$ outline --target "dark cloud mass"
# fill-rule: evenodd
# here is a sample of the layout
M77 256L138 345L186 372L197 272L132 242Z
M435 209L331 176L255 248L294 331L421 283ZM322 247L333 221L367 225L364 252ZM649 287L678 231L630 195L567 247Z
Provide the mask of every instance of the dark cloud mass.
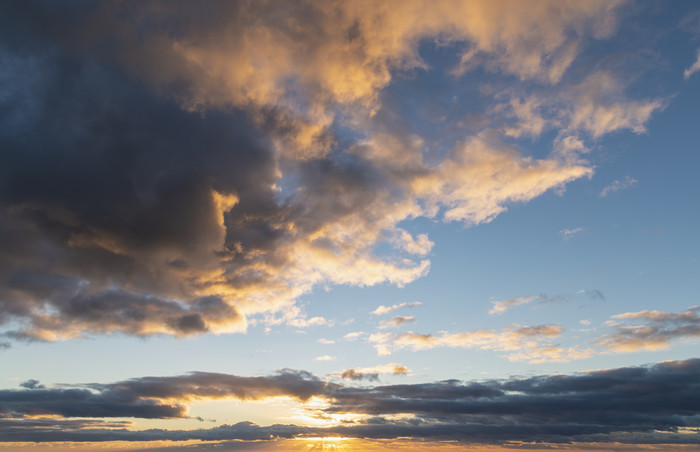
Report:
M308 121L282 104L229 98L207 91L205 97L222 101L198 104L196 90L209 83L188 72L182 57L168 52L174 43L191 39L211 40L210 32L223 32L257 11L252 4L213 3L195 15L170 3L70 3L58 8L48 2L29 1L5 4L0 19L0 244L0 325L6 325L6 338L50 341L92 333L117 332L136 335L167 334L183 336L210 331L244 331L246 315L277 310L321 280L336 278L345 283L405 282L425 272L428 263L386 263L364 276L353 273L353 261L381 263L369 255L380 235L379 214L366 207L392 201L377 172L360 159L347 154L341 161L323 153L312 159L283 159L280 149L291 149ZM312 253L338 261L324 273L310 270L300 256ZM351 222L370 230L365 242L338 232L331 225ZM333 135L323 126L305 149L318 145L328 152ZM283 165L284 176L298 184L294 192L279 193ZM234 47L243 37L235 34L226 41ZM228 23L206 22L225 15ZM393 277L394 270L407 272Z
M428 12L417 2L403 8L358 8L355 2L287 2L282 9L274 2L113 2L54 2L34 1L4 3L0 8L0 295L0 326L6 338L50 341L97 333L185 335L244 331L250 315L293 312L295 299L319 284L371 285L386 282L402 286L428 273L430 262L426 257L434 243L424 234L411 235L400 223L421 216L474 224L491 221L511 203L528 201L550 189L593 174L586 162L577 158L533 159L504 144L485 119L483 130L453 139L450 152L429 163L420 137L407 135L407 122L389 120L400 106L381 102L380 93L390 83L393 69L426 68L418 52L421 40L438 37L454 43L472 42L506 73L533 80L559 80L580 32L608 36L594 24L604 15L613 26L616 4L570 5L538 8L534 24L517 22L521 5L495 15L487 3L475 5L502 25L483 30L465 2L445 2ZM623 120L594 135L631 126ZM516 27L506 36L496 31L506 25ZM637 122L648 119L655 102ZM391 253L376 252L388 243Z
M233 205L218 206L216 194L236 197L242 206L273 204L270 186L274 179L275 164L269 145L243 112L231 109L203 114L184 111L167 96L161 96L94 54L52 41L51 27L71 25L58 19L49 29L34 34L45 18L40 14L28 16L9 13L2 22L16 24L3 32L3 36L26 26L24 40L4 40L0 50L5 85L0 101L3 113L0 128L0 247L4 250L0 259L0 321L24 321L24 329L14 335L37 339L74 336L86 331L117 331L139 335L166 332L182 336L209 330L209 322L235 323L241 319L235 308L215 296L207 298L203 274L219 268L226 259L225 233L222 229L223 213Z
M182 402L198 399L236 398L242 400L255 400L277 396L288 396L304 401L315 395L323 394L336 385L323 382L307 372L286 370L270 377L242 377L224 374L197 372L188 375L171 377L146 377L109 384L90 384L67 388L48 389L34 379L20 384L28 390L0 390L0 417L15 417L45 415L56 415L64 417L127 417L150 418L178 418L186 415L186 408Z
M459 440L470 443L502 443L510 441L574 442L579 441L637 441L700 444L697 434L677 434L680 428L700 429L700 358L684 361L669 361L646 367L621 368L570 375L560 375L466 383L454 380L433 383L362 387L351 387L325 382L306 372L286 370L268 377L243 377L225 374L197 373L173 377L143 377L111 384L93 384L80 387L47 389L35 382L22 385L28 389L0 391L0 414L4 420L0 435L3 441L28 440L30 433L34 441L81 441L183 439L219 440L287 438L299 435L338 435L361 438L392 438L405 437ZM185 416L187 400L231 397L246 400L287 395L304 402L314 396L325 398L331 403L318 414L351 413L369 415L359 420L323 429L291 425L262 427L247 423L188 431L145 430L134 431L73 425L57 420L40 421L24 417L50 414L64 417L137 417L168 418Z

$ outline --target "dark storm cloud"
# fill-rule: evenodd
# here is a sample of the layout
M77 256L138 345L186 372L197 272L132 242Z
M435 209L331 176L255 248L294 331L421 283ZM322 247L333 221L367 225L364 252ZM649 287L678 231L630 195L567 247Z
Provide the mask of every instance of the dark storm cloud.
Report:
M225 251L234 240L249 248L266 248L275 237L265 234L266 218L259 213L266 208L268 218L278 208L271 188L277 167L268 140L243 111L229 108L203 114L184 111L169 95L157 94L96 53L85 50L94 4L73 3L57 8L46 2L19 2L4 5L0 28L0 68L0 249L0 323L19 321L20 328L8 336L47 340L93 332L115 331L139 335L158 333L186 335L208 331L213 321L218 326L243 322L235 307L216 296L201 296L210 284L205 277L228 261L234 271L236 256ZM237 218L263 218L252 225L246 237L236 231ZM238 275L237 285L243 288L251 282ZM227 239L222 221L233 225ZM219 206L217 194L225 201ZM236 210L228 213L237 200Z
M203 82L192 72L182 54L172 54L173 45L193 38L218 46L217 33L224 33L233 53L243 39L234 26L259 13L272 23L280 19L275 13L258 11L255 6L222 2L195 9L169 3L113 3L72 2L59 8L49 2L30 1L4 4L0 16L0 255L0 324L11 325L6 337L33 340L54 340L76 337L88 333L117 332L136 335L167 334L183 336L211 331L243 331L246 314L275 311L322 278L337 278L342 282L410 281L427 270L427 261L415 268L389 264L366 275L347 265L348 260L378 262L369 255L380 234L384 205L394 198L382 185L382 174L361 158L322 153L296 162L286 161L298 190L283 196L275 185L280 179L280 142L285 153L296 146L290 143L310 122L282 105L259 105L207 91L207 99L219 99L203 106L194 101ZM304 261L309 252L334 253L337 267L317 272L312 257ZM346 225L369 233L363 238L333 235L339 228L328 225ZM323 126L311 145L329 151L329 132ZM288 281L283 265L299 273ZM304 247L304 253L296 253L297 243Z
M559 375L465 383L453 380L434 383L380 386L361 388L326 383L304 371L284 371L268 377L242 377L224 374L198 373L174 377L144 377L111 384L95 384L77 388L44 389L34 383L27 385L37 389L0 391L0 412L5 419L0 435L4 441L28 439L31 431L36 441L178 440L193 439L210 440L287 438L299 435L336 435L360 438L393 438L404 437L457 440L472 443L503 443L509 441L573 442L580 441L637 441L700 444L698 435L678 434L679 428L700 428L700 358L684 361L665 362L647 367L622 368L571 375ZM186 415L184 404L187 400L229 397L250 400L286 395L304 401L313 396L325 397L331 405L317 414L343 413L366 414L370 417L323 429L291 425L262 427L247 423L188 431L149 430L137 431L63 426L58 422L24 428L37 419L20 419L28 415L57 414L64 417L177 417ZM411 417L396 418L397 413Z

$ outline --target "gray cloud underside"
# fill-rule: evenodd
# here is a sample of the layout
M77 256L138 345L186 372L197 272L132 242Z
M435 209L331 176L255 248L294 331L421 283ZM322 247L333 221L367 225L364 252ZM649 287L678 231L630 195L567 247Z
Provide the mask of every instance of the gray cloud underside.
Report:
M335 385L323 382L307 372L288 370L269 377L243 377L224 374L197 372L188 375L171 377L146 377L110 384L90 384L79 387L48 389L33 380L22 385L30 390L22 391L0 390L0 417L15 417L45 415L57 415L65 417L127 417L150 418L177 418L186 416L186 407L179 401L195 399L233 397L243 400L253 400L276 396L288 396L304 401L315 395L322 394ZM168 404L158 400L174 400Z
M263 287L271 294L289 289L273 275L285 264L285 253L270 253L293 239L285 227L293 223L303 237L320 229L329 217L342 218L376 197L378 183L362 164L349 157L344 164L321 158L297 168L306 181L303 202L281 200L272 186L277 180L277 160L273 154L271 139L289 130L282 110L261 111L254 126L248 112L230 106L205 113L184 111L172 98L178 87L157 93L100 57L71 41L80 39L70 27L84 31L83 13L48 19L53 12L6 4L0 60L8 89L0 95L0 230L0 324L21 325L6 335L11 338L49 340L88 333L115 332L138 335L164 333L184 336L230 325L240 331L243 320L236 306L249 300L251 291ZM212 199L212 192L235 195L238 203L220 211ZM220 294L201 295L216 283L230 289L226 302ZM343 202L334 202L333 192L342 187ZM262 302L259 311L274 309L274 304ZM69 41L51 42L59 34Z
M464 383L454 380L433 383L382 386L359 388L324 382L306 372L284 371L269 377L241 377L223 374L197 373L174 377L144 377L111 384L95 384L80 388L46 389L37 384L27 385L38 389L0 391L1 439L5 441L81 441L187 439L211 440L288 438L300 435L337 435L362 438L447 438L476 443L498 443L509 441L575 442L580 441L618 441L625 436L630 440L692 444L700 443L696 434L673 434L681 427L700 428L700 358L684 361L665 362L647 367L630 367L576 374ZM273 396L290 396L303 401L317 395L330 401L330 406L318 413L358 413L370 415L362 420L326 429L289 425L260 426L244 423L190 431L151 430L135 431L79 424L84 421L23 419L25 415L54 414L64 417L177 417L185 415L185 407L175 402L166 403L158 399L183 400L229 397L257 399ZM402 420L390 419L395 414L413 415Z
M13 429L3 432L0 437L0 441L33 442L58 442L62 441L89 442L124 441L185 441L189 440L216 441L238 440L245 441L259 441L305 437L338 436L349 438L378 439L411 438L419 440L449 440L472 444L504 444L520 441L551 443L602 443L611 442L627 444L676 444L689 445L700 444L700 440L694 434L655 433L645 428L637 432L629 428L623 433L607 433L610 429L598 426L557 426L523 425L500 426L477 424L467 425L460 423L453 424L447 423L424 425L414 423L380 422L360 426L344 427L318 428L279 424L260 426L246 421L232 425L225 425L209 429L177 430L150 429L141 431L90 429L76 431L35 428L30 432L26 429Z
M183 336L210 331L243 331L246 313L269 312L307 289L314 281L291 283L280 278L293 255L295 243L317 233L321 238L309 246L319 254L344 254L339 245L319 233L326 224L352 217L369 224L376 220L362 213L363 208L389 196L381 175L364 160L348 154L340 161L329 155L295 163L293 172L304 182L294 196L282 197L273 186L279 179L279 159L273 141L297 132L291 113L282 106L249 109L229 103L203 112L183 108L178 94L193 88L185 81L162 84L157 89L125 70L117 55L136 40L139 25L95 15L97 4L57 10L36 2L4 4L0 20L0 66L2 70L0 101L0 245L0 324L8 327L5 338L49 341L90 333L116 332L135 335L168 334ZM160 27L144 43L140 51L158 53L159 33L174 33L184 18L160 17ZM97 23L121 38L118 45L92 27ZM356 258L367 250L347 250L344 260ZM214 195L229 196L227 203L218 206Z

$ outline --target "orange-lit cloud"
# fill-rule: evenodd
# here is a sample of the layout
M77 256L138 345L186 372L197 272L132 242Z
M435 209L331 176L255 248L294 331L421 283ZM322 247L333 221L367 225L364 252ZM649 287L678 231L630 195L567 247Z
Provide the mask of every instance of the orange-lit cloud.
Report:
M407 348L415 351L426 350L438 347L449 347L472 348L505 352L504 356L511 361L528 361L532 363L555 362L565 362L573 360L587 358L593 354L593 350L576 347L565 348L551 343L552 339L559 337L565 329L559 325L545 324L544 325L526 326L511 325L501 330L485 329L459 333L451 333L443 332L439 335L423 334L408 332L399 334L387 333L376 333L369 336L368 341L374 345L379 356L388 356L396 350Z
M428 7L424 1L407 1L397 5L342 1L289 3L282 9L264 2L209 2L195 10L182 3L155 2L103 3L81 15L67 12L52 16L53 27L40 34L25 32L55 12L15 10L12 22L27 24L11 42L32 45L4 49L8 80L21 93L34 93L30 103L20 95L3 98L3 109L14 112L3 138L3 148L17 150L4 166L0 226L3 243L0 322L13 325L6 335L14 340L65 340L87 335L118 332L139 336L245 332L250 321L301 328L333 325L332 319L305 316L295 303L317 286L391 284L402 287L428 274L434 241L424 232L409 232L404 223L419 217L476 225L490 222L514 203L523 203L593 174L593 166L584 158L591 140L624 128L641 134L650 116L665 105L662 99L630 99L620 76L604 69L566 78L569 69L589 39L607 39L616 31L619 1L541 1L529 6L521 2L445 1ZM473 88L485 100L480 120L472 127L447 134L444 149L436 149L430 138L412 131L402 110L384 97L398 72L440 70L457 84L477 67L501 79L526 81L535 88L527 94L511 83L500 89L486 80ZM420 45L430 41L450 46L460 62L451 68L432 68L421 58ZM537 156L510 141L513 137L537 136L550 129L557 130L550 153ZM71 100L71 104L52 101L55 93ZM378 254L378 247L388 245L390 252Z
M613 351L620 352L632 352L646 350L661 350L666 349L675 341L694 339L700 337L700 317L698 313L700 307L694 306L683 312L677 313L658 311L641 311L621 314L611 317L616 320L610 321L614 331L596 342Z

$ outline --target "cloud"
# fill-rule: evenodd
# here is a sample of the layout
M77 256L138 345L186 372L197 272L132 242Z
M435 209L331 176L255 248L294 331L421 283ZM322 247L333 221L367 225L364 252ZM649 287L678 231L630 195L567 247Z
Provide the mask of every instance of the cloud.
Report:
M390 320L382 321L379 327L380 329L389 328L396 328L406 324L413 323L415 322L415 318L412 316L395 316Z
M396 304L391 306L387 306L381 305L371 312L371 314L376 315L384 315L392 312L398 309L405 307L415 307L423 305L421 302L403 302L405 303Z
M567 129L570 133L585 132L596 138L609 133L626 129L638 134L646 132L644 125L655 111L665 108L666 103L663 99L641 100L630 100L624 96L625 85L620 76L609 71L601 70L589 74L565 96L569 98L572 103L571 109L565 113L568 124Z
M397 235L394 241L400 249L404 249L407 253L423 256L427 255L435 243L430 240L426 234L420 234L414 239L407 231L401 230L397 230Z
M528 201L553 188L559 187L574 180L592 175L592 170L584 166L570 165L554 159L538 160L523 156L488 133L485 133L467 140L456 149L455 157L442 163L435 172L416 178L411 187L418 198L424 199L429 209L435 211L444 206L443 220L448 221L460 221L470 225L490 222L497 216L507 210L506 204Z
M568 240L574 236L584 231L585 229L581 227L576 227L578 228L570 229L563 229L558 233L562 236L563 240Z
M343 336L343 340L344 339L348 341L354 341L358 339L363 335L366 333L362 332L350 332Z
M700 307L694 306L681 313L675 313L659 311L644 311L625 313L611 317L622 322L613 322L613 332L596 342L616 352L630 352L646 350L661 350L669 348L677 340L700 338Z
M315 361L335 361L336 359L335 357L328 355L323 355L315 358Z
M408 374L410 370L405 366L397 364L387 364L378 366L365 368L347 369L340 373L340 378L356 381L364 380L373 381L378 381L380 374L403 375Z
M253 378L216 374L213 385L192 386L198 375L134 379L110 385L93 385L96 398L111 397L113 402L120 401L136 406L146 397L183 396L220 396L241 384L243 388L270 394L297 392L301 386L300 401L313 395L323 397L329 402L321 408L313 408L326 415L353 415L353 420L323 428L292 425L259 426L249 422L192 430L143 429L131 430L129 422L86 419L95 407L78 415L83 419L61 418L22 418L21 411L0 419L0 441L126 441L187 440L220 441L228 440L267 441L277 438L336 436L348 438L391 439L405 438L438 440L447 439L463 445L495 444L519 447L532 442L558 444L599 443L645 444L699 444L696 435L683 433L700 427L700 413L697 402L700 377L700 359L669 361L650 366L600 370L569 375L545 375L523 378L465 382L451 380L429 383L356 387L323 383L309 374L298 371L271 377ZM0 400L5 408L9 399L18 407L45 406L58 399L64 389L32 390L0 390ZM285 374L289 385L283 387L279 384ZM236 386L220 383L237 381ZM85 408L81 398L77 406Z
M522 304L528 303L538 298L537 296L530 296L528 297L518 297L505 300L490 302L493 304L493 308L489 310L489 314L493 315L497 314L501 314L507 311L511 307Z
M328 114L319 105L326 99L341 103L374 104L378 92L391 81L393 68L409 69L425 67L417 46L422 39L438 37L446 42L468 42L468 54L480 59L490 71L510 73L523 80L533 79L556 84L579 52L580 45L586 37L606 38L612 35L616 26L616 11L621 2L591 1L584 5L547 1L528 8L516 2L500 5L482 1L467 4L457 1L447 1L427 10L421 1L406 1L399 7L382 6L369 9L365 3L327 2L321 5L291 2L282 18L269 4L231 5L226 2L213 2L195 13L174 5L150 4L132 6L130 20L114 24L115 6L96 16L100 24L116 30L121 48L116 50L117 56L134 71L154 83L169 84L179 81L189 82L189 89L180 95L184 104L192 108L227 102L283 105L299 109L302 99L312 101L309 116ZM299 132L298 140L304 144L316 137L312 131ZM300 37L296 28L284 20L292 16L305 31ZM170 68L167 73L153 71L154 62ZM161 30L179 30L180 34L164 37ZM291 87L286 79L290 77L297 81ZM463 57L462 74L468 69ZM139 37L146 43L136 48ZM156 23L155 27L144 27L145 23ZM254 45L239 45L243 41Z
M394 284L401 287L429 273L432 242L425 233L408 233L402 223L420 217L477 225L491 221L510 207L593 174L592 166L581 158L584 132L594 139L619 129L643 132L645 122L664 103L659 100L628 100L619 78L600 71L571 82L563 77L589 38L606 39L616 32L618 1L511 3L444 1L427 10L422 0L368 7L362 2L290 2L283 11L271 4L213 1L200 8L166 2L73 4L60 11L42 3L5 6L0 17L0 111L0 202L0 323L13 340L65 340L87 335L119 333L139 336L245 332L251 316L259 315L271 326L285 323L300 328L332 323L325 318L295 315L297 299L317 286ZM518 92L482 98L508 103L513 118L541 117L529 134L555 127L563 134L559 142L568 143L566 159L556 152L536 158L511 140L502 116L484 119L476 129L449 135L444 154L435 154L427 137L408 133L410 118L384 96L396 72L437 71L421 59L420 45L437 40L462 59L453 73L467 78L477 66L510 85L514 79L557 93L551 97L524 98Z
M499 101L492 107L493 113L506 120L502 126L505 135L518 138L524 136L538 137L546 130L556 130L556 137L553 141L553 154L557 155L570 164L586 162L581 156L592 152L588 143L590 138L597 139L607 134L624 130L639 134L646 132L645 125L654 113L664 109L667 104L667 98L631 99L625 92L630 83L630 77L616 69L600 68L593 71L584 73L581 77L568 79L559 89L523 89L516 87L499 92Z
M634 185L639 181L629 176L625 176L624 180L620 181L621 180L615 180L609 185L603 188L603 189L600 193L599 197L605 197L609 194L632 187Z
M584 294L588 297L594 300L600 300L605 301L606 299L605 295L599 290L595 289L589 290L582 290L584 289L577 291L577 294Z
M505 357L511 361L528 361L532 363L553 362L567 362L573 360L587 358L594 352L590 349L582 349L577 347L565 348L550 342L564 333L564 328L559 325L543 324L544 325L527 326L511 325L500 330L487 329L456 333L450 333L444 332L439 335L423 334L408 332L399 334L389 333L376 333L369 336L367 340L374 345L379 356L387 356L397 350L408 348L414 351L427 350L438 347L449 347L472 348L505 352Z
M294 305L289 305L280 309L280 315L276 315L270 314L265 317L265 323L268 325L278 325L285 324L297 328L306 328L316 326L333 326L335 322L319 316L308 318L302 312L301 307Z
M688 79L691 75L699 71L700 71L700 50L698 50L697 54L697 58L695 62L688 68L684 71L684 79Z

